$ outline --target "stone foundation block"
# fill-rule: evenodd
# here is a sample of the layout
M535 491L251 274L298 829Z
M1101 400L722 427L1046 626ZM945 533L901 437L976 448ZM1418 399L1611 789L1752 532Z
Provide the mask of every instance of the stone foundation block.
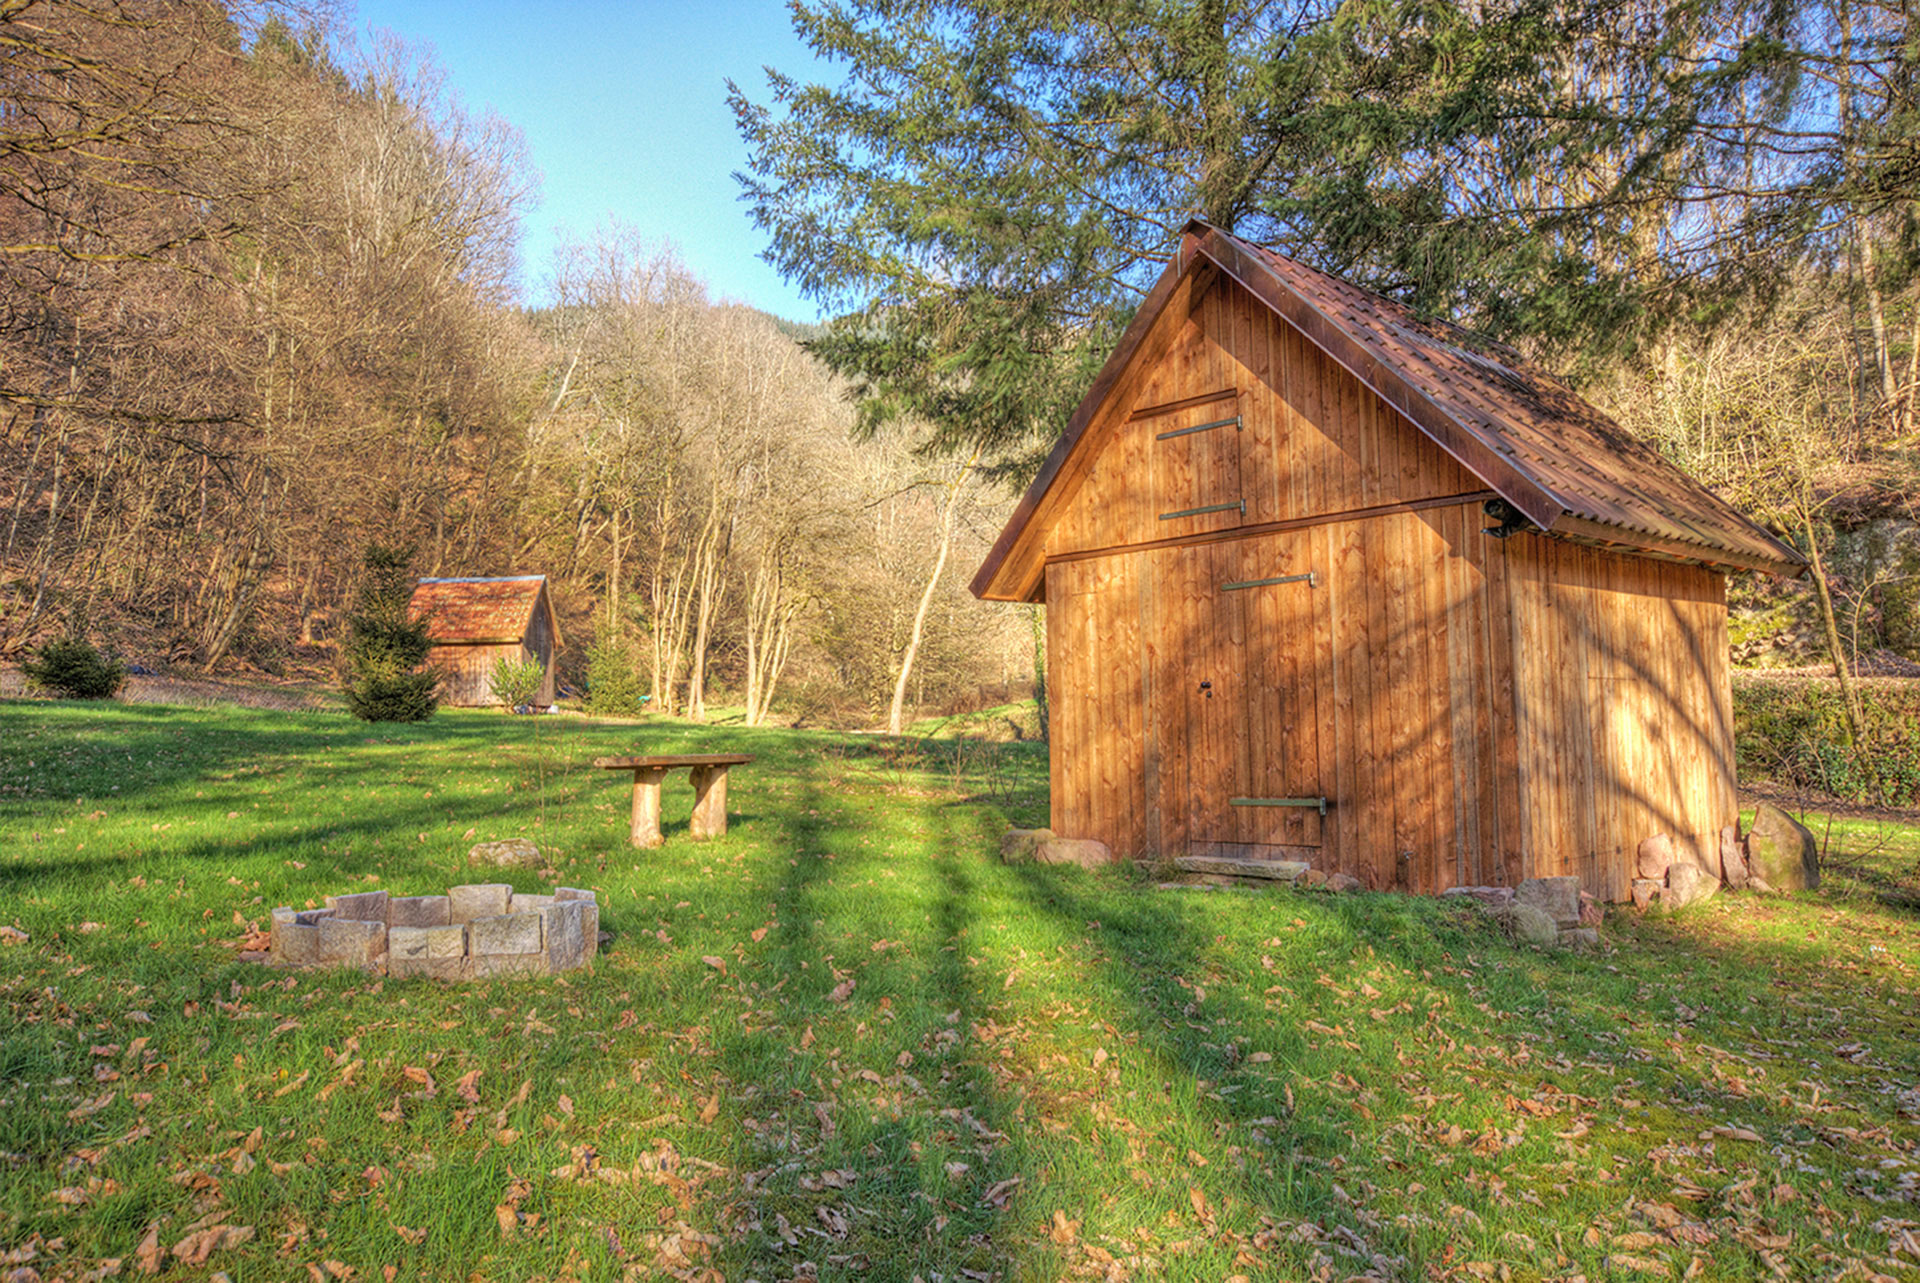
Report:
M1515 903L1539 909L1548 915L1557 927L1578 927L1580 923L1580 879L1570 876L1526 879L1515 888Z
M271 939L270 949L277 954L282 948L283 932L298 923L298 912L287 905L273 908L271 915L270 935Z
M1441 891L1442 897L1463 897L1470 898L1481 905L1490 908L1497 908L1511 903L1514 898L1514 890L1509 887L1481 886L1454 886Z
M578 901L585 905L584 914L585 956L591 958L597 953L599 932L599 910L596 894L593 890L561 887L556 889L554 896L556 903Z
M1002 861L1010 864L1033 861L1040 843L1054 839L1055 835L1050 829L1014 829L1009 830L1002 838L1000 853Z
M390 896L387 890L326 897L325 903L337 918L364 921L378 922L385 926L388 922Z
M448 926L452 921L450 897L442 896L395 897L390 901L388 922L389 928L423 928Z
M508 913L513 888L505 884L475 884L451 887L449 891L451 923L465 923L480 918L504 915Z
M581 966L589 952L585 925L587 904L579 900L554 903L541 913L543 942L548 970L556 972Z
M469 952L473 957L507 955L540 955L543 951L542 916L536 913L526 914L511 914L477 918L467 924Z
M1633 879L1630 888L1631 898L1636 909L1646 910L1659 898L1664 888L1664 883L1649 879Z
M319 944L319 964L330 966L348 966L368 970L376 969L384 960L388 944L388 930L384 922L337 918L324 919L318 926Z
M542 913L554 904L556 897L552 895L514 893L511 897L508 912L513 914L530 913Z

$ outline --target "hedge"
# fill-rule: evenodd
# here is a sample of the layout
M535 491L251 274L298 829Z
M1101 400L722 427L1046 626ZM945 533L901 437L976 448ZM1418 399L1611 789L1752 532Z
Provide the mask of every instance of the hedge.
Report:
M1854 752L1838 682L1830 677L1736 672L1732 685L1738 777L1744 783L1767 782L1858 802L1910 807L1920 798L1920 679L1860 679L1856 683L1869 731L1864 753Z

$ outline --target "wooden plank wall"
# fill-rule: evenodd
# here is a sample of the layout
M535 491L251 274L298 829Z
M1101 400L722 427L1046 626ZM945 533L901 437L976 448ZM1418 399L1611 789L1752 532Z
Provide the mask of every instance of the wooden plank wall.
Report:
M1046 537L1048 556L1142 544L1171 536L1333 514L1477 491L1482 485L1352 376L1238 285L1224 279L1202 293L1174 334L1163 358L1128 383L1126 404L1089 444L1098 452ZM1244 498L1246 514L1220 514L1173 526L1158 520L1161 512ZM1239 414L1244 428L1156 442L1162 432Z
M1657 561L1551 539L1524 537L1510 541L1518 670L1518 760L1529 808L1525 830L1529 876L1577 875L1594 894L1616 900L1627 898L1633 858L1642 839L1664 831L1682 852L1717 869L1717 832L1736 818L1724 576L1706 568Z
M1456 504L1274 533L1048 563L1048 618L1053 727L1053 825L1059 833L1097 837L1130 857L1201 850L1308 859L1322 869L1352 873L1371 887L1436 892L1454 884L1510 883L1521 869L1521 811L1515 788L1512 656L1501 545L1482 534L1477 504ZM1329 797L1330 812L1229 806L1235 797ZM1222 583L1310 572L1316 581L1221 592Z

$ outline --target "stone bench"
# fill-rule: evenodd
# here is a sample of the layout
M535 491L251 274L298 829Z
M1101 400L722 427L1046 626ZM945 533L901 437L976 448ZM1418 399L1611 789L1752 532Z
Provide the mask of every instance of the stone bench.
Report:
M684 754L599 757L594 764L601 769L632 771L633 781L631 839L634 847L655 848L665 843L661 828L661 786L666 776L675 769L688 768L695 795L689 833L696 839L725 836L727 828L726 797L727 774L731 767L752 762L752 756L739 754Z
M395 977L422 976L457 981L498 975L551 974L581 967L598 951L599 909L594 891L559 887L551 895L517 894L506 884L452 886L446 895L394 897L383 891L327 897L325 909L299 910L284 906L273 909L269 961L280 967L347 967Z

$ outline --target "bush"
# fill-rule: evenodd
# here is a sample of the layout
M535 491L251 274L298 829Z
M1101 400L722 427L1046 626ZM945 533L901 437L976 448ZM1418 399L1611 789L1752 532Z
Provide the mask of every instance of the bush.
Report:
M494 698L512 711L525 707L531 708L545 681L545 666L537 659L516 659L502 655L494 664L489 675L489 687Z
M37 657L22 664L22 671L31 683L62 698L81 699L109 699L116 695L127 677L126 667L116 656L101 651L82 638L69 636L49 642L41 648Z
M596 638L588 652L587 671L587 708L597 716L633 716L642 709L643 685L631 650L622 634L603 627L597 631Z
M1737 674L1732 682L1738 778L1750 782L1764 781L1853 801L1906 807L1920 800L1920 682L1898 679L1861 679L1856 682L1868 728L1868 743L1853 745L1838 682L1831 678Z
M410 550L375 546L368 549L356 610L349 618L349 632L343 656L347 669L345 693L352 714L366 721L414 722L428 719L437 708L440 673L423 666L431 647L429 620L410 618L409 608L414 584Z

